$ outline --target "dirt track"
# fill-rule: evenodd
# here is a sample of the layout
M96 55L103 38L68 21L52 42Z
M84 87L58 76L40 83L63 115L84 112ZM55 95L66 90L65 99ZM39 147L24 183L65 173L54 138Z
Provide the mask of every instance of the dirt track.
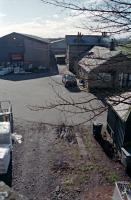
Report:
M107 190L105 199L110 200L113 192L114 186L114 182L124 180L130 180L125 173L122 166L118 161L117 163L111 160L107 157L98 143L96 142L91 134L86 131L82 133L86 136L85 140L88 151L86 162L84 162L80 155L78 145L76 144L70 144L66 141L62 139L57 138L52 127L46 127L42 124L37 122L33 122L21 121L15 120L15 131L23 136L23 140L22 144L14 144L13 153L13 177L12 181L13 189L26 196L31 200L87 200L89 196L91 200L94 199L94 193L96 196L95 200L98 200L98 197L102 199L105 191L105 186ZM96 192L98 189L98 193Z
M17 132L23 136L23 140L22 144L15 144L14 146L13 157L13 188L26 196L30 199L45 200L43 199L47 200L54 183L53 178L50 173L50 164L51 156L50 152L52 148L52 144L54 141L55 137L56 136L51 133L50 129L45 128L45 126L41 124L30 122L21 121L16 123L16 132Z

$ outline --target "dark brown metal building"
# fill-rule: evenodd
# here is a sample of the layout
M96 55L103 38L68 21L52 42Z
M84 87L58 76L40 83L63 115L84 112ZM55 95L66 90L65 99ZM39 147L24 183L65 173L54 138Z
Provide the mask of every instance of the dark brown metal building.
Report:
M55 59L53 53L51 52L50 45L48 41L42 38L35 36L13 32L13 33L6 35L0 38L0 65L4 67L10 65L14 67L21 67L24 69L28 69L32 67L32 68L39 67L48 69L52 69L55 64Z

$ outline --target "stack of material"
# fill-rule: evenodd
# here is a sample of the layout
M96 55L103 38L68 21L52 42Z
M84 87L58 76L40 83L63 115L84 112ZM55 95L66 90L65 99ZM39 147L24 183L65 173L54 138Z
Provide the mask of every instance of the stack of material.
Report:
M12 67L4 67L0 69L0 75L5 75L10 73L14 70L13 69Z
M12 189L6 185L5 186L4 182L0 182L0 199L13 200L11 199L16 200L28 200L26 197L17 193Z

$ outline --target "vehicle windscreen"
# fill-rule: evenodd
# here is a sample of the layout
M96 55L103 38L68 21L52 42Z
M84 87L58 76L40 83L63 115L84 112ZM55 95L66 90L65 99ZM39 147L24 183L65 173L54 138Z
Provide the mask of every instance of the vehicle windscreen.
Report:
M8 122L9 120L9 115L0 115L0 122L6 122L4 121Z

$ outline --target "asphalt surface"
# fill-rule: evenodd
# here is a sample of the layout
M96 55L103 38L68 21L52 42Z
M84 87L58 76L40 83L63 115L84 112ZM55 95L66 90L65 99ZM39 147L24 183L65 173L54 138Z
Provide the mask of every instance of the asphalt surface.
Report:
M0 79L0 100L10 100L12 102L14 118L22 119L30 121L42 122L56 124L65 122L69 124L77 124L88 121L93 115L94 117L94 112L89 112L87 109L87 113L83 112L83 110L79 109L74 106L62 106L52 109L46 109L38 111L37 107L48 107L49 105L53 105L61 103L67 103L63 102L61 98L63 98L73 104L76 102L80 102L84 101L89 100L95 96L86 92L81 92L78 87L70 91L65 88L61 81L61 75L57 75L48 77L43 75L38 76L28 74L26 75L23 74L19 75L12 74L4 77L4 79ZM102 105L98 100L94 100L89 103L81 104L80 107L85 107L89 109L95 109ZM103 123L106 121L106 114L102 114L96 118ZM29 108L35 105L35 111Z
M97 100L90 101L90 103L83 103L79 106L86 108L88 112L83 112L83 110L73 105L59 106L52 109L46 109L38 111L38 107L46 107L50 105L63 104L70 102L73 104L76 102L80 102L89 100L95 97L94 95L86 92L81 91L79 88L74 88L71 90L66 89L62 83L62 74L65 70L65 66L59 68L60 70L60 75L48 76L48 74L25 74L17 75L11 74L7 76L0 77L0 100L10 100L12 104L13 109L14 121L15 133L22 135L22 143L20 144L15 143L13 146L13 168L12 185L13 189L26 196L31 200L45 200L49 199L52 200L54 199L50 196L55 189L58 184L57 177L52 174L51 167L51 163L59 156L54 147L54 145L57 141L58 145L58 149L60 149L59 144L53 129L49 126L45 126L42 122L50 124L58 124L65 123L70 125L77 124L88 121L91 117L95 115L94 110L93 112L88 110L89 109L97 108L101 106L101 102ZM102 113L98 118L99 121L103 123L106 121L106 113ZM37 111L30 110L33 105ZM68 199L73 200L74 198L70 198ZM63 198L64 200L69 198Z

